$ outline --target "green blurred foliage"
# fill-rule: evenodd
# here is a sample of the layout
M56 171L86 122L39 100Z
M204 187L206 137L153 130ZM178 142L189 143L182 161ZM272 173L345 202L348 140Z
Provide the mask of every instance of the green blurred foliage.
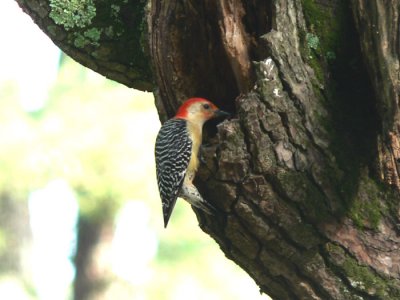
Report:
M57 80L50 92L48 104L40 113L30 114L23 111L16 100L18 93L16 85L11 82L0 83L0 161L0 191L6 191L16 199L26 200L30 191L43 187L49 181L58 178L67 180L78 196L81 213L87 217L106 222L113 221L119 209L129 200L142 201L150 208L151 214L149 224L150 229L156 233L158 240L158 253L150 265L151 277L140 285L130 284L116 277L108 299L267 299L258 295L258 288L241 269L225 258L216 243L199 229L196 218L189 205L180 200L177 204L167 230L163 229L161 206L156 181L153 149L156 135L160 125L152 94L139 92L110 81L64 57ZM4 247L5 237L0 228L0 250Z
M150 146L159 126L159 122L154 110L149 109L154 105L151 94L139 93L110 82L104 78L68 61L60 69L59 77L49 96L49 103L40 114L29 115L21 111L15 98L16 92L12 86L7 85L1 89L5 95L0 105L0 116L3 125L0 129L1 139L0 159L2 170L8 170L1 173L0 184L4 187L10 187L16 191L26 192L40 187L50 180L59 177L67 179L78 194L82 213L100 218L112 218L123 200L135 196L143 196L146 190L153 188L147 179L153 175L151 157L147 155L149 149L144 146ZM148 135L142 132L143 128L148 128Z

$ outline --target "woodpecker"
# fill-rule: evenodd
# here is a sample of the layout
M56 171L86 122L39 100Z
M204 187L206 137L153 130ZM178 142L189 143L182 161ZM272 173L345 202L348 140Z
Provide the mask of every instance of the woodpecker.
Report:
M211 215L216 209L202 197L193 183L194 178L199 165L199 151L202 141L202 131L203 125L207 120L218 117L228 116L229 114L219 109L211 102L202 98L192 98L185 101L180 107L174 117L163 124L156 138L155 150L156 168L157 178L160 196L162 201L162 206L164 221L164 227L166 228L177 199L177 197L181 197L194 206Z

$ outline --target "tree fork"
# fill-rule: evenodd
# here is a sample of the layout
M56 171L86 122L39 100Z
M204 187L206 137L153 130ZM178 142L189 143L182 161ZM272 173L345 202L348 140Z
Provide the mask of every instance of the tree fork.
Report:
M148 13L148 51L153 67L153 76L140 76L140 67L130 76L133 67L146 59L118 61L119 76L115 76L114 68L96 68L105 61L114 61L116 52L100 51L101 59L95 55L102 48L105 31L101 31L100 39L94 40L92 25L67 29L49 17L51 0L17 0L47 34L72 57L103 74L132 87L143 88L138 82L144 81L146 88L152 85L150 77L157 81L156 102L161 120L166 120L187 97L200 96L211 99L221 108L236 113L233 119L218 126L218 133L204 153L208 168L202 168L197 182L203 195L217 206L222 213L212 219L196 211L202 228L217 241L226 255L249 273L262 290L275 299L400 299L399 217L398 140L399 136L398 115L398 26L399 0L355 0L349 1L303 0L249 1L225 0L217 4L213 1L150 1ZM92 21L112 25L119 24L129 34L133 27L146 37L142 22L119 22L115 19L96 16ZM116 38L115 47L140 52L147 47ZM74 52L76 39L68 38L76 30L84 36L84 48ZM111 12L111 8L93 0L97 12ZM128 1L131 9L140 1ZM107 48L113 50L114 46L107 43ZM235 34L237 40L229 39Z

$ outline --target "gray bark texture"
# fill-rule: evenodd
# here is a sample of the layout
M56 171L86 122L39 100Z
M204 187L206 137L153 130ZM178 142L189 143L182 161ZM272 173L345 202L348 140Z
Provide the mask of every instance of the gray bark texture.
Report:
M173 115L177 107L188 97L199 96L206 97L235 116L219 124L208 124L203 155L207 164L202 166L196 182L202 194L219 209L219 214L210 217L196 210L201 228L217 241L224 253L244 269L257 283L261 290L275 299L400 299L400 173L399 80L399 18L400 0L273 0L169 1L151 0L145 6L143 1L123 1L115 17L107 1L89 1L102 16L95 15L90 23L73 27L60 24L50 17L54 0L17 0L43 30L65 51L80 62L113 79L135 88L144 89L155 87L156 103L162 122ZM90 41L95 26L103 26L97 41L89 43L78 49L72 37L81 34ZM125 38L107 39L106 28L119 24ZM121 57L117 49L128 49L133 52ZM142 42L139 46L132 40L139 33ZM152 72L146 71L151 61ZM124 17L127 23L115 20Z

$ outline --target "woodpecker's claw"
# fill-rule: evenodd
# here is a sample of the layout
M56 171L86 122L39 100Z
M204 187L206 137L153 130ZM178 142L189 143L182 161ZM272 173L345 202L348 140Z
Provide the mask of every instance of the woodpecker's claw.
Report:
M203 202L197 202L194 206L200 209L206 213L211 215L215 215L216 211L217 212L216 208L209 203L205 201L201 201Z
M206 161L203 155L203 150L204 146L202 144L199 149L198 156L199 160L202 164L207 165Z

